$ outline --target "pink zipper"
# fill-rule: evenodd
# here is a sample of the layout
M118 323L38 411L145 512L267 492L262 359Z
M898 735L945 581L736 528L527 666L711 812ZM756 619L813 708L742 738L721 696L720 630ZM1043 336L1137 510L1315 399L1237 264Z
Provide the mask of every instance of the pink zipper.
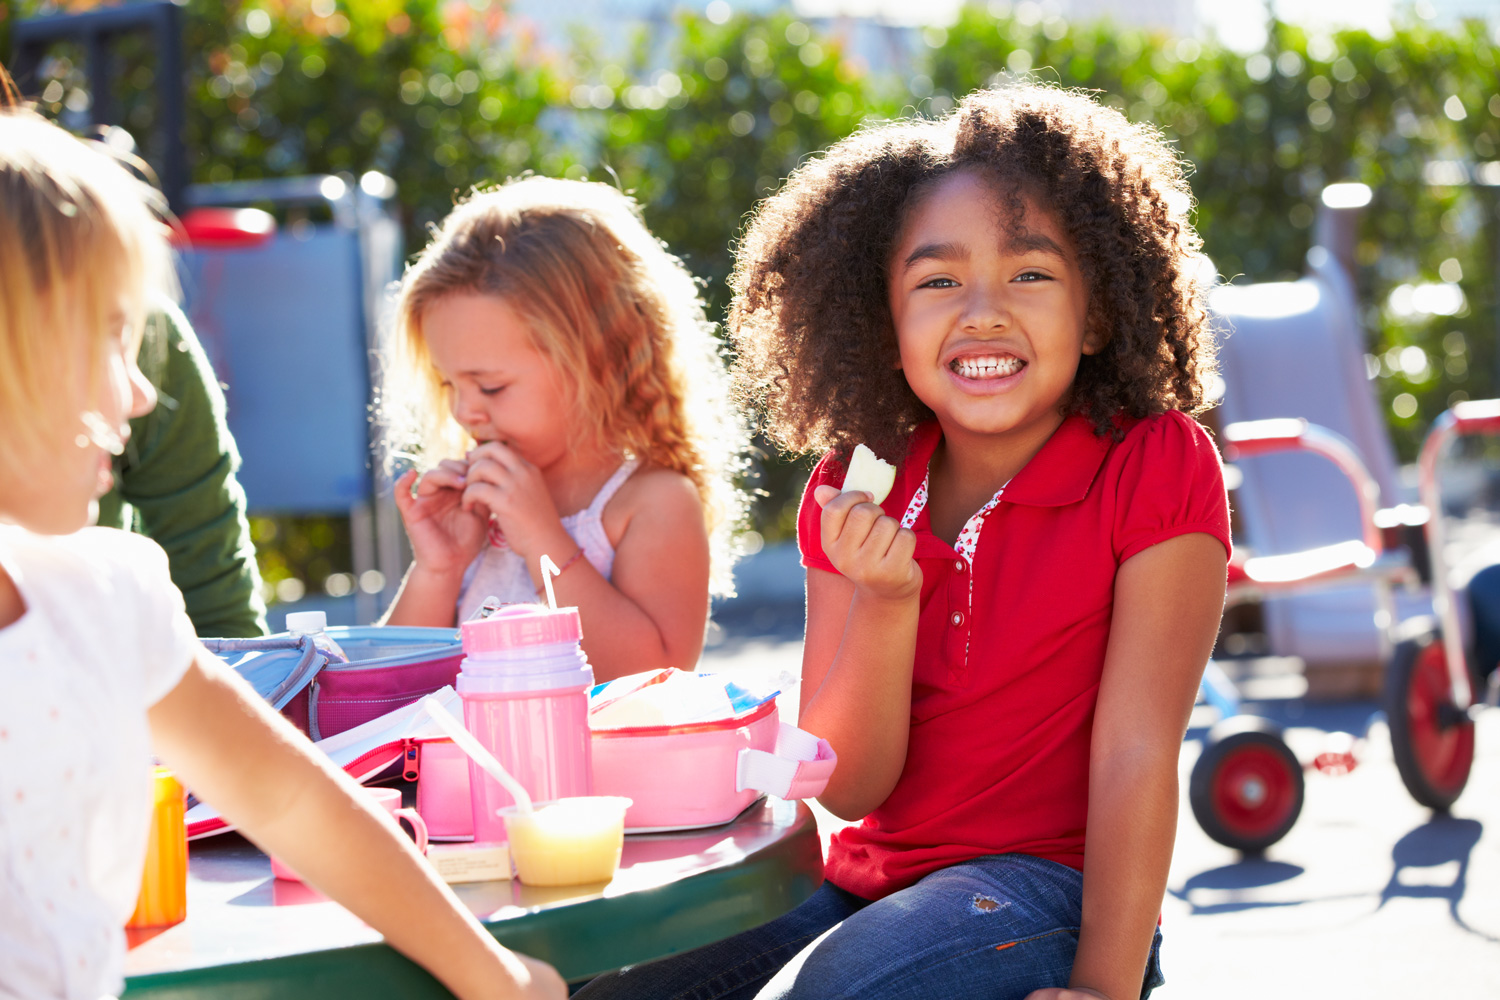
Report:
M358 781L368 762L384 756L383 766L400 756L401 749L408 740L381 745L366 752L344 766L344 770Z
M398 742L383 744L366 752L344 766L343 770L357 781L367 773L373 774L395 759L403 759L403 777L407 780L415 780L415 769L419 763L421 741L413 738L404 738ZM216 817L190 824L187 833L190 840L223 830L230 825L221 817Z

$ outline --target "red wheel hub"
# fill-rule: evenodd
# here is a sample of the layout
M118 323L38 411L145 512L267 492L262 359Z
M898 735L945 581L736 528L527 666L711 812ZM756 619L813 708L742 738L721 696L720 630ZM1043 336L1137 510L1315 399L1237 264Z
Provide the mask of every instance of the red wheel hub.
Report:
M1225 823L1242 835L1252 837L1268 834L1284 822L1296 806L1295 777L1289 772L1286 760L1274 750L1265 746L1245 745L1226 755L1213 777L1212 798L1215 810Z
M1440 640L1435 640L1419 652L1407 693L1406 708L1413 755L1433 788L1445 794L1450 794L1461 788L1466 781L1474 755L1474 729L1471 721L1444 725L1444 714L1451 714L1453 703L1444 647Z

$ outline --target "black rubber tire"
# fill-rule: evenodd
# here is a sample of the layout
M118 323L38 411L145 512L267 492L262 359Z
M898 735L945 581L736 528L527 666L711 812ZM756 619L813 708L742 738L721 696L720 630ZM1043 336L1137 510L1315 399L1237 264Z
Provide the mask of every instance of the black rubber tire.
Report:
M1206 834L1216 842L1248 854L1258 854L1284 837L1294 826L1304 803L1305 785L1302 766L1283 739L1278 726L1257 716L1233 716L1212 727L1190 777L1189 800L1196 819ZM1268 768L1277 787L1276 796L1279 801L1258 815L1237 815L1226 808L1226 766L1233 768L1236 762L1253 753L1261 768ZM1255 820L1247 826L1246 818Z
M1404 785L1418 804L1445 813L1465 790L1474 755L1474 722L1454 706L1450 696L1434 701L1431 683L1423 683L1418 670L1423 666L1432 669L1429 657L1440 657L1446 662L1439 631L1434 629L1396 644L1385 677L1384 706L1389 727L1394 760ZM1443 739L1455 741L1439 760L1430 733L1440 731ZM1421 684L1423 692L1413 692L1414 684ZM1423 712L1424 718L1415 718L1413 712Z

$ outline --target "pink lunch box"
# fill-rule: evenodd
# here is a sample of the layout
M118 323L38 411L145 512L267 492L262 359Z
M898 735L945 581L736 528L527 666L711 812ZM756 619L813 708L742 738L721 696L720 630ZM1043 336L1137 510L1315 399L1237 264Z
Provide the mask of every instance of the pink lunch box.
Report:
M781 724L774 699L740 718L686 725L594 730L592 737L594 795L626 796L634 801L625 818L627 832L638 833L703 828L729 822L766 792L787 799L810 798L822 793L837 761L830 744L790 725Z

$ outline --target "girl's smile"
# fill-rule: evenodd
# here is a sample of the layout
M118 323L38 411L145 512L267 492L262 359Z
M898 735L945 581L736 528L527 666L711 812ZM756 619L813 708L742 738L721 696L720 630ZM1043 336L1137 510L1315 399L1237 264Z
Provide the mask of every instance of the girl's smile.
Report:
M992 444L1010 441L1034 451L1062 421L1062 406L1083 354L1095 352L1097 346L1086 334L1088 293L1075 253L1058 223L1033 200L1022 197L1025 213L1011 218L991 181L973 172L959 172L940 181L911 207L890 264L890 302L903 371L914 393L935 413L949 440L969 434L982 436Z
M1018 383L1028 363L1016 353L993 345L979 344L959 347L950 352L953 356L946 366L961 390L976 395L995 393L1009 389Z

